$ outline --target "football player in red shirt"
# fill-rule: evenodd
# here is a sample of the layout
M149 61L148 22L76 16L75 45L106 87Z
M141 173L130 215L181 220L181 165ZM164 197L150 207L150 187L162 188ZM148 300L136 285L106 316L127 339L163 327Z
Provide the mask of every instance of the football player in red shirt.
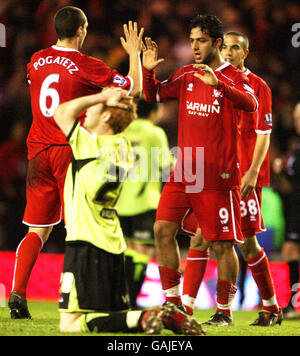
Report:
M224 59L238 68L249 78L250 84L259 100L259 110L255 113L242 112L240 124L241 134L239 141L239 146L241 154L241 166L242 182L241 191L242 195L241 206L241 225L245 243L238 246L251 272L260 292L263 306L258 318L252 325L269 326L282 323L282 313L277 303L275 291L267 256L257 241L256 234L265 230L261 209L262 187L269 186L270 182L269 155L269 146L272 127L272 96L271 91L266 82L246 68L244 64L249 52L249 41L246 35L239 32L231 31L224 36L224 44L221 52ZM189 252L185 273L183 291L183 302L191 314L193 310L193 303L196 296L205 271L208 258L208 244L202 239L199 230L197 236L190 239L192 247Z
M9 302L10 313L12 318L31 318L26 301L26 290L30 274L41 249L51 233L53 226L59 223L62 218L63 187L66 171L72 158L71 150L63 134L53 119L54 110L61 103L79 97L97 93L105 86L113 86L125 89L134 96L140 96L142 88L142 74L140 58L142 44L143 28L138 34L138 25L130 21L124 27L125 38L121 37L121 42L129 57L129 72L127 76L120 75L116 70L112 70L102 61L79 52L87 34L88 21L83 11L78 8L69 6L61 9L55 15L54 24L58 39L57 44L34 53L27 67L28 79L30 86L33 121L27 140L28 152L28 169L26 190L27 200L23 223L29 226L28 232L17 248L12 290Z
M183 217L192 208L206 240L211 242L218 264L217 301L218 306L216 314L212 317L211 322L226 325L232 325L231 304L237 289L238 260L233 243L243 243L240 221L240 196L241 176L237 142L238 138L238 124L242 111L255 112L258 107L258 102L246 76L240 71L222 58L220 51L223 41L223 31L221 22L213 15L198 15L190 24L190 41L195 63L180 68L162 83L156 79L154 69L163 59L157 59L157 46L150 38L146 38L143 53L143 82L144 96L147 101L158 101L179 100L178 149L177 162L174 173L164 187L158 208L154 227L157 255L162 286L167 300L181 306L180 287L180 274L179 270L180 254L175 236Z

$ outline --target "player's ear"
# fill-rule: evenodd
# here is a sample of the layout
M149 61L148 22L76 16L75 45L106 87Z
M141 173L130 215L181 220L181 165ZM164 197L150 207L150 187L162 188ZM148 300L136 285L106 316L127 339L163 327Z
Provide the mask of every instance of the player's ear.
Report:
M108 123L111 118L111 113L108 111L104 111L101 115L101 120L106 123Z
M222 38L218 38L216 39L215 39L213 43L214 47L221 50L221 48L223 44L223 40Z
M249 50L245 50L244 53L244 59L246 59L249 53Z
M81 36L83 31L83 27L81 26L80 25L76 31L76 34L79 38Z

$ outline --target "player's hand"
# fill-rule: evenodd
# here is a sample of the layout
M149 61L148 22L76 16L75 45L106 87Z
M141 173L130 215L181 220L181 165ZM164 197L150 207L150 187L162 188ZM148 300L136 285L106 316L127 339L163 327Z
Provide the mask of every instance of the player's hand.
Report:
M250 170L248 170L242 178L241 192L242 198L243 199L250 196L253 192L256 186L258 175L258 173Z
M193 68L199 69L199 72L194 74L194 76L202 80L202 82L206 84L206 85L215 86L218 84L218 79L215 74L213 70L208 65L202 64L194 64Z
M128 103L133 99L132 96L128 96L127 94L128 94L126 90L119 88L113 87L109 87L104 89L103 90L99 95L99 102L103 103L107 106L112 107L118 107L123 109L127 109L128 107L129 106L125 103L128 101ZM126 100L125 102L123 101Z
M150 71L157 67L157 65L164 61L164 59L158 59L158 46L151 38L147 37L145 39L145 44L143 44L143 65L146 69Z
M139 54L141 53L142 49L143 42L142 39L144 31L144 28L141 28L140 32L138 34L138 26L137 22L132 23L132 21L129 21L127 26L127 24L124 24L123 26L125 39L124 37L120 37L121 43L124 49L129 55L138 53Z

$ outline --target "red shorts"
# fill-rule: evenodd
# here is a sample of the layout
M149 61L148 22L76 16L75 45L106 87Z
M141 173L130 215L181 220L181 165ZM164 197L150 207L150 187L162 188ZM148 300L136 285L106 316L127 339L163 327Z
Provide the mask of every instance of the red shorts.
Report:
M62 220L63 202L63 195L64 183L67 170L72 158L72 152L71 147L67 145L61 146L52 146L41 152L28 162L26 189L26 193L27 203L23 219L24 224L35 227L46 227L58 224Z
M261 211L262 193L262 188L256 188L250 196L241 200L240 204L241 208L241 220L242 230L244 237L249 237L253 236L257 233L264 231L266 231Z
M232 240L237 243L243 243L243 237L241 229L240 194L238 190L229 191L219 190L204 190L199 193L186 193L185 189L185 185L177 182L167 182L164 187L157 210L156 220L164 220L177 223L182 226L181 223L189 213L189 209L192 208L200 228L204 237L207 241L211 241ZM195 225L190 217L190 228ZM183 227L188 225L183 224Z

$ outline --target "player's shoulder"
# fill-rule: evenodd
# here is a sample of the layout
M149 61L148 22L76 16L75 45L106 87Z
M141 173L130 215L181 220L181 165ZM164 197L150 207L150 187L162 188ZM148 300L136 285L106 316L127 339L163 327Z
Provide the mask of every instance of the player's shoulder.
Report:
M219 71L221 75L225 78L226 78L234 84L235 84L242 81L249 82L249 80L247 76L239 69L228 62L227 62L222 65L216 70L217 72Z
M258 75L247 69L245 73L246 73L248 78L249 78L250 83L256 86L258 86L269 90L270 89L267 83L263 78Z
M47 48L41 49L35 52L31 55L31 62L33 62L36 58L40 57L44 57L46 56L51 52L52 48L53 47L49 47Z
M80 62L84 64L95 65L98 67L99 66L107 67L107 66L103 60L102 62L102 60L80 52L78 52L78 62Z

